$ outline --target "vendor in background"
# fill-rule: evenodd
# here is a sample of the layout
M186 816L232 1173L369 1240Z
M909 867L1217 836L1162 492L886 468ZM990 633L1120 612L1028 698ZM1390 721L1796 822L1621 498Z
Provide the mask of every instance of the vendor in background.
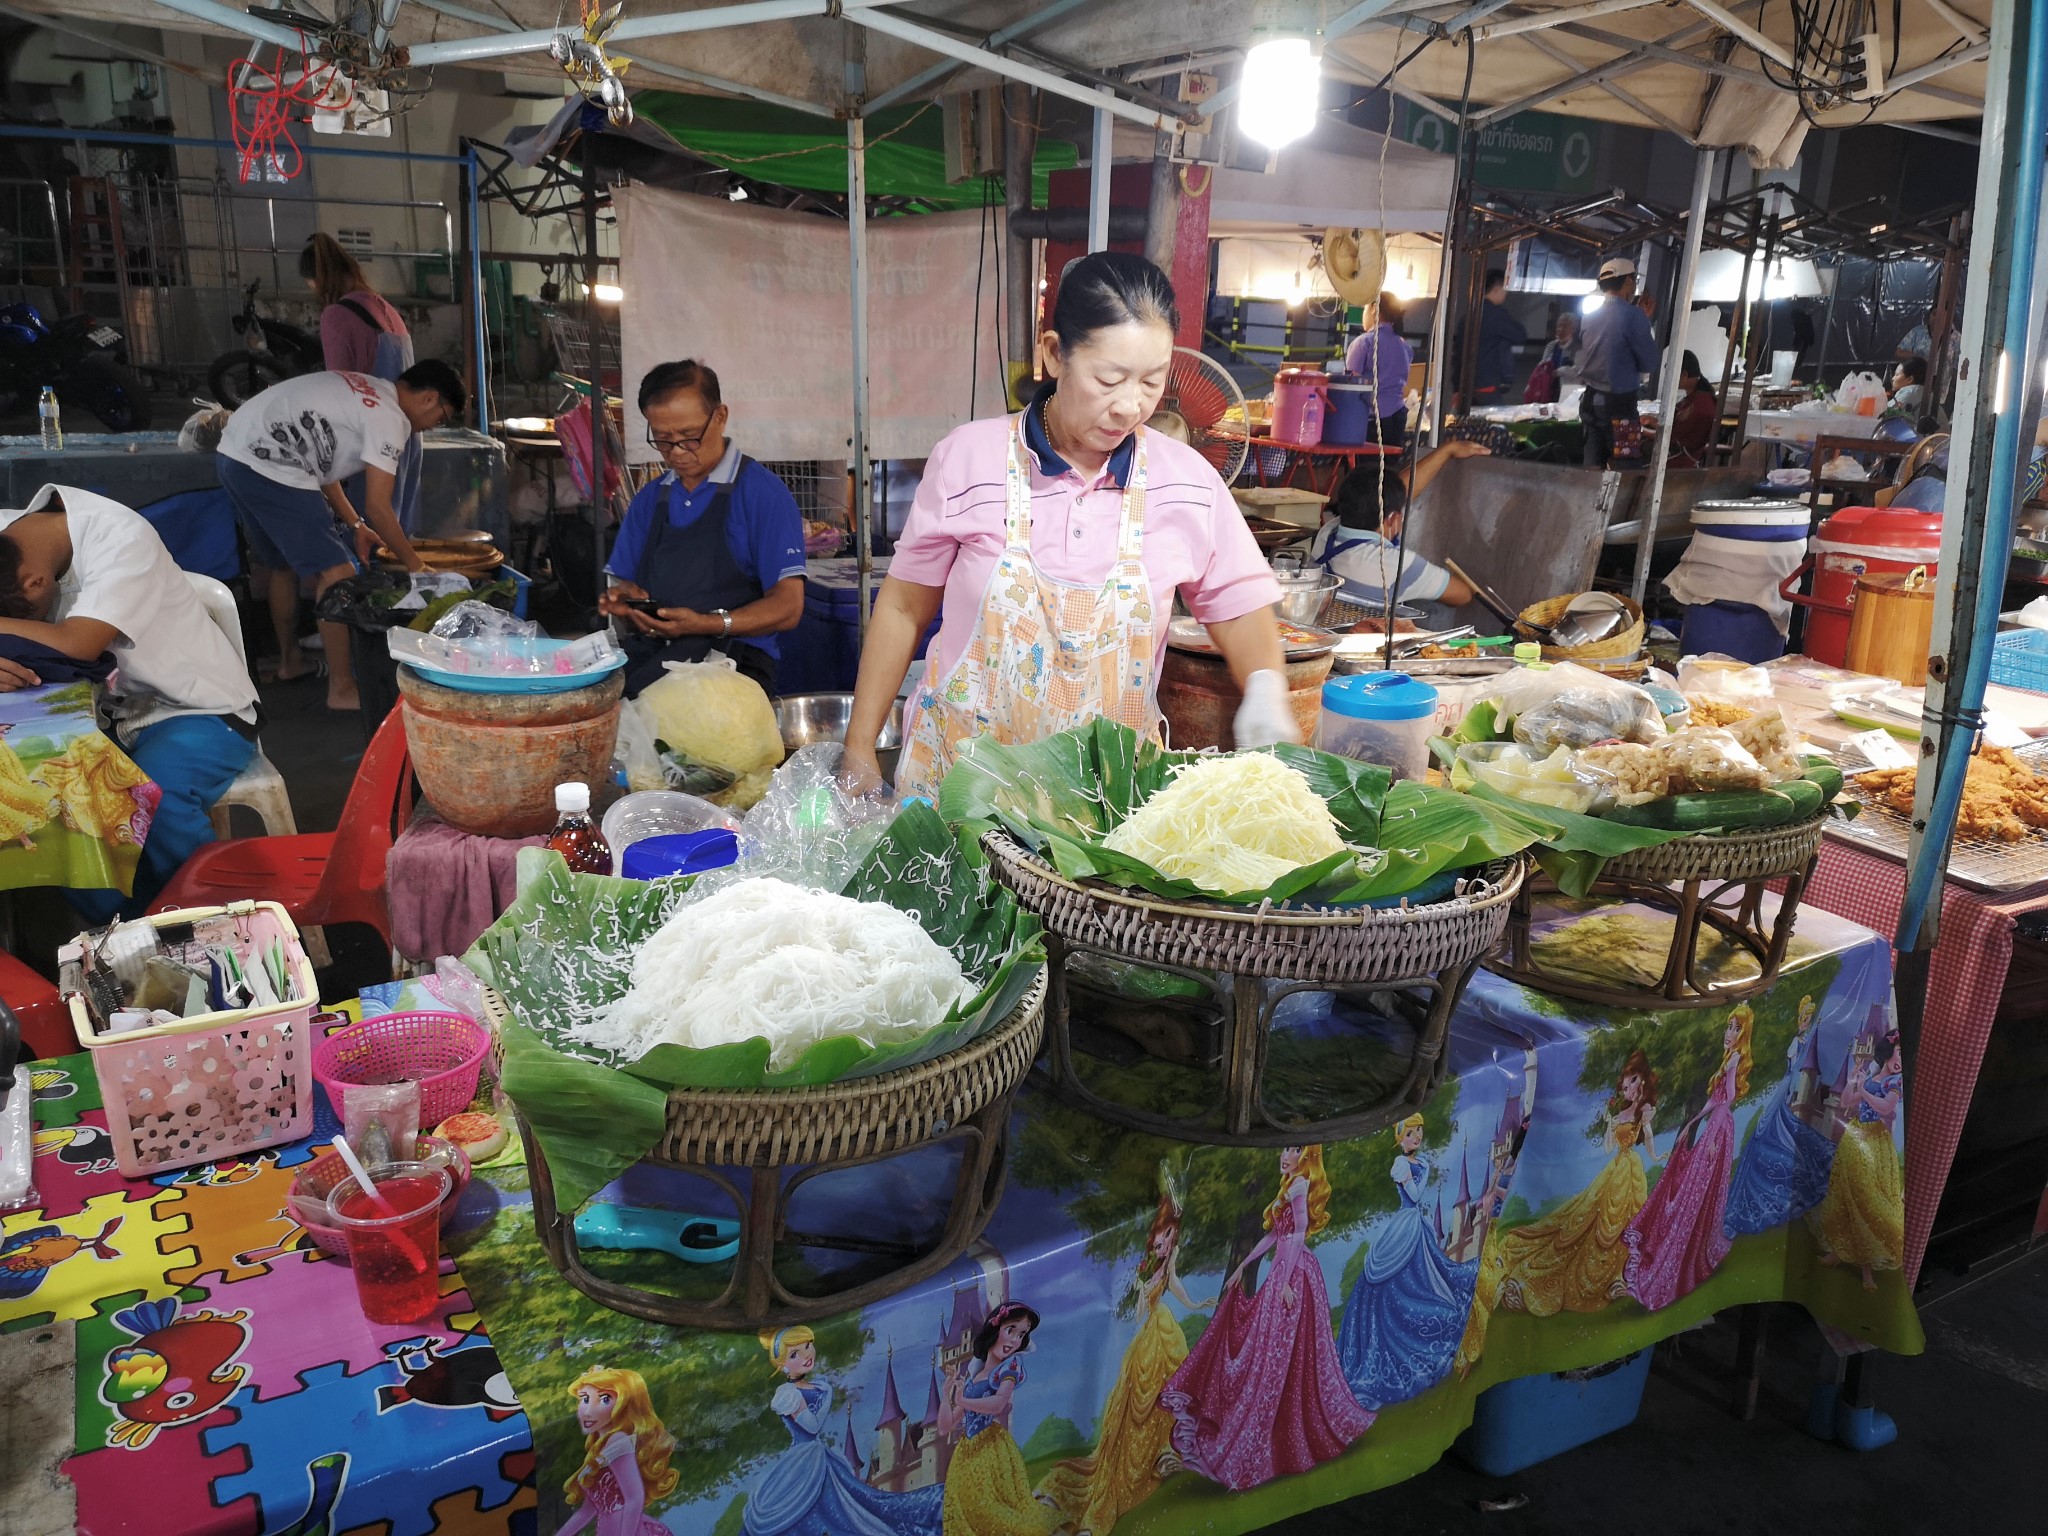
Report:
M970 422L935 446L868 630L847 737L843 777L856 792L880 785L874 746L918 644L935 616L941 621L923 680L907 709L898 793L933 797L961 744L984 733L1008 744L1035 740L1104 716L1154 736L1161 720L1155 692L1176 593L1208 631L1244 695L1232 727L1240 748L1296 740L1275 610L1280 591L1238 507L1213 468L1194 450L1142 427L1159 406L1170 370L1178 318L1170 280L1136 255L1098 251L1066 267L1039 353L1047 379L1021 415Z
M357 259L326 233L314 233L301 251L298 270L321 306L320 323L323 363L326 370L354 372L395 382L415 363L414 345L405 322L395 307L373 290ZM409 534L417 532L423 448L418 435L411 438L396 476L393 500L401 527ZM361 506L365 495L360 475L345 483L344 490L353 505Z
M1576 313L1568 307L1557 316L1551 341L1546 344L1524 390L1523 404L1556 403L1561 396L1564 372L1573 366L1577 346L1578 322Z
M1925 412L1926 386L1928 367L1926 359L1920 356L1908 356L1894 369L1890 382L1891 397L1885 415L1916 423Z
M1519 321L1506 307L1505 273L1498 269L1487 272L1479 324L1477 367L1474 389L1474 405L1479 406L1508 404L1508 391L1514 382L1516 369L1513 350L1527 340L1526 331Z
M1384 608L1388 586L1394 586L1397 603L1422 606L1431 622L1447 619L1450 611L1474 601L1470 585L1410 549L1399 548L1406 507L1454 459L1488 455L1490 450L1476 442L1454 439L1430 451L1411 466L1361 464L1341 482L1329 506L1336 520L1325 525L1310 548L1314 560L1342 579L1338 600L1377 611Z
M1585 428L1584 465L1605 468L1614 460L1633 468L1642 458L1638 395L1643 379L1659 366L1650 320L1634 301L1637 281L1634 264L1626 258L1611 258L1601 266L1597 283L1606 297L1584 322L1578 358L1579 376L1584 387L1579 414Z
M280 655L278 677L289 680L308 671L296 637L300 578L311 578L319 595L369 560L379 542L410 572L426 568L399 525L393 502L396 476L415 435L459 416L468 399L461 377L444 362L430 359L406 370L395 383L354 372L320 372L283 380L238 407L222 434L216 459L219 482L234 504L253 565L268 571L268 600ZM349 712L359 708L345 624L324 621L319 625L328 668L327 708ZM347 496L342 483L359 474L365 483L360 508Z
M209 812L251 760L259 721L256 690L236 650L149 522L124 505L81 489L46 484L23 511L0 510L0 635L19 637L54 653L49 664L0 659L0 694L72 678L109 652L115 668L101 700L120 748L163 790L142 848L131 898L112 890L68 891L72 904L93 925L142 912L192 853L214 837Z
M804 522L791 490L770 469L743 455L724 433L729 419L715 371L698 361L684 360L655 366L639 384L638 407L647 424L647 438L668 471L639 490L627 510L607 567L612 586L599 598L600 611L619 620L627 656L626 691L630 698L663 675L665 662L700 662L718 650L772 697L779 654L778 634L796 628L804 616Z
M1363 317L1363 332L1351 341L1345 356L1345 372L1375 386L1375 424L1371 442L1398 452L1406 448L1407 436L1406 392L1414 351L1398 331L1404 313L1400 299L1392 293L1383 290L1376 305L1369 307Z
M1677 468L1704 468L1716 437L1721 411L1718 397L1703 375L1696 355L1689 350L1682 354L1680 369L1680 391L1670 438L1670 465Z

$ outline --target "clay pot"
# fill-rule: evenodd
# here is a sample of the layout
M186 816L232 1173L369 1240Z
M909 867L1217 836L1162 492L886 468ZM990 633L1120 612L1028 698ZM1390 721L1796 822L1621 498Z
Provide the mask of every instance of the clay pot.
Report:
M624 683L620 671L587 685L551 694L473 693L441 687L402 665L397 672L410 760L422 791L442 820L462 831L497 837L524 837L548 832L555 824L554 785L575 780L591 785L595 799L609 782Z

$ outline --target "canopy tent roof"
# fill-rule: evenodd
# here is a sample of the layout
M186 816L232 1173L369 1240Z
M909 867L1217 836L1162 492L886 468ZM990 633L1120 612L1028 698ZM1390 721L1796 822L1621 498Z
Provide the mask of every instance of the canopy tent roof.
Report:
M846 115L858 104L917 99L1031 70L1102 90L1134 119L1193 116L1136 83L1109 78L1141 64L1194 57L1227 65L1248 42L1253 8L1246 0L913 0L885 7L877 0L635 0L612 49L637 61L631 83L742 94L822 116ZM1390 88L1433 105L1467 102L1481 125L1539 105L1576 115L1665 128L1697 140L1717 85L1777 90L1789 76L1781 61L1795 56L1792 7L1763 0L1493 0L1435 5L1406 0L1321 0L1330 71L1374 84L1400 64ZM1846 103L1812 111L1819 125L1925 121L1982 115L1987 0L1900 0L1897 38L1889 8L1878 7L1879 52L1893 89L1874 104ZM545 51L547 37L568 20L557 0L398 0L390 37L422 65L469 64L560 77ZM293 40L291 29L214 0L20 0L24 8L61 16ZM716 26L677 32L674 17L716 12ZM1723 113L1751 117L1754 103Z
M1210 197L1210 230L1217 235L1319 232L1328 227L1367 227L1391 231L1442 231L1457 177L1454 159L1326 118L1308 139L1289 146L1271 175L1225 167L1216 170Z

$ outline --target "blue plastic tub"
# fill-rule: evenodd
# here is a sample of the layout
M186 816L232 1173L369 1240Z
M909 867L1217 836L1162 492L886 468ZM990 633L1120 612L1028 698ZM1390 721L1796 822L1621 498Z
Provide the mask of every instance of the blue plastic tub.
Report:
M1681 654L1690 656L1717 653L1758 664L1778 658L1785 653L1785 639L1767 614L1753 605L1728 601L1718 601L1706 605L1687 605L1680 640Z
M1627 1426L1637 1418L1653 1354L1647 1349L1602 1366L1586 1370L1532 1376L1501 1383L1482 1393L1475 1404L1473 1422L1454 1445L1459 1458L1488 1476L1504 1477Z
M1370 384L1354 375L1332 374L1326 398L1326 411L1321 441L1324 445L1361 446L1370 440L1375 419L1376 392Z

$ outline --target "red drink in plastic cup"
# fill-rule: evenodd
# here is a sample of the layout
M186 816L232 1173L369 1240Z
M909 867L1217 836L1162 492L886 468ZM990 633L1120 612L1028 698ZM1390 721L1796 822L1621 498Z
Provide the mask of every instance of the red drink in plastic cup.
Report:
M373 1169L376 1197L364 1190L353 1176L343 1180L329 1195L331 1221L345 1232L362 1312L370 1322L387 1324L421 1322L433 1313L439 1298L440 1209L452 1189L452 1179L445 1169L422 1163L398 1163Z

